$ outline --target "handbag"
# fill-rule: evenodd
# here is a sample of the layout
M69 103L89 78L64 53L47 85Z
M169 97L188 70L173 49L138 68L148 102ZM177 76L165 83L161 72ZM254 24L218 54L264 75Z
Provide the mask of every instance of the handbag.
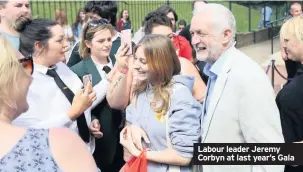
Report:
M132 158L129 162L125 163L123 167L121 168L119 172L147 172L147 163L146 154L146 150L143 150L140 155L140 156Z

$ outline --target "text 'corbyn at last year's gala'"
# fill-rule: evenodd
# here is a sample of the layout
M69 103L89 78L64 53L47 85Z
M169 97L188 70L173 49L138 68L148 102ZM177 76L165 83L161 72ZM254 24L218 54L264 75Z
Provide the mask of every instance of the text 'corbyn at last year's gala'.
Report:
M193 161L195 165L299 165L303 164L303 144L294 144L276 143L271 144L263 143L243 143L239 144L235 143L226 143L228 144L220 143L209 143L205 144L194 144L194 157Z

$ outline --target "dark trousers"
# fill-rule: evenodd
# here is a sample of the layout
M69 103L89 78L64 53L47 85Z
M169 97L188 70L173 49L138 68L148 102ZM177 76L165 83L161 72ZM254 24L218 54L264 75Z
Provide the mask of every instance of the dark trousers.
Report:
M113 161L112 164L110 164L106 166L98 167L99 169L100 167L101 172L119 172L122 167L125 163L123 159L123 149L122 145L118 143L117 146L116 153Z
M104 136L101 138L95 140L96 146L95 151L93 155L96 163L99 169L103 172L119 172L119 171L125 163L123 159L123 148L120 142L120 133L124 125L125 114L120 111L116 110L110 108L106 101L103 101L102 104L98 105L96 110L95 108L93 112L95 111L99 113L101 112L99 119L101 127L101 131L103 132Z

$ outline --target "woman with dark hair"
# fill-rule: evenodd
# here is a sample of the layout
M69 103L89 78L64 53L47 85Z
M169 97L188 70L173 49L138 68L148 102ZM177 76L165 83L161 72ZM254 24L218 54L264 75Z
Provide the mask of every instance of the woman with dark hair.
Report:
M128 11L125 9L123 9L120 14L120 18L117 24L117 29L120 33L122 30L131 29L131 20L130 20Z
M44 129L39 129L27 128L12 125L12 121L25 113L29 108L29 104L27 100L27 96L31 91L28 89L33 81L33 76L30 75L33 73L33 60L30 56L25 58L13 48L9 41L5 39L1 33L0 36L0 50L1 54L0 63L0 133L1 138L0 147L0 171L5 172L14 172L18 171L29 172L52 171L61 172L81 172L86 171L93 172L97 172L97 168L93 159L84 144L78 136L67 129L62 128ZM41 117L46 112L39 114Z
M86 16L85 11L84 9L80 9L76 17L76 21L75 22L72 26L73 35L76 42L77 41L80 39L81 39L82 28L83 28L86 21Z
M200 136L200 119L202 112L202 106L192 95L191 91L193 87L194 77L180 75L181 69L181 65L171 40L165 36L161 35L146 35L134 49L134 62L133 67L137 77L137 83L134 88L131 104L127 107L126 112L127 127L122 130L120 136L120 143L124 146L126 154L138 157L141 152L133 143L131 130L133 126L139 127L141 131L146 133L149 143L142 141L144 148L149 150L145 152L148 163L146 171L153 172L166 172L177 168L181 172L187 172L191 170L189 165L193 156L193 147L194 143L198 143ZM129 161L130 157L125 157L125 161Z
M164 14L168 16L167 17L171 20L173 32L176 32L176 23L178 20L178 16L174 9L167 5L164 5L162 6L155 11L158 12L159 12Z
M25 113L13 121L15 125L38 128L66 127L79 134L92 153L95 146L94 137L101 137L99 121L91 119L91 114L90 110L96 106L105 97L105 93L102 92L110 83L103 81L93 88L89 81L82 90L83 85L81 81L65 64L61 62L64 57L68 44L65 38L63 28L53 20L43 19L35 19L25 21L17 28L20 33L20 46L19 51L26 57L32 56L34 62L33 81L29 89L29 93L27 97L28 102L31 108Z

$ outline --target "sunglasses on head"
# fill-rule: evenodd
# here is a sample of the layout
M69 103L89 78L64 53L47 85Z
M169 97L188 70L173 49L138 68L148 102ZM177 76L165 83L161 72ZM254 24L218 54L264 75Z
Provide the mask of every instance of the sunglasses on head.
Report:
M95 27L102 24L110 24L108 20L103 18L96 20L92 20L88 22L88 26L91 27Z
M31 55L29 55L29 56L25 58L19 59L19 61L26 70L31 74L33 73L33 60Z
M96 20L92 20L87 23L88 26L87 27L84 33L86 34L87 30L92 27L96 27L100 25L106 24L110 24L108 20L103 18Z

